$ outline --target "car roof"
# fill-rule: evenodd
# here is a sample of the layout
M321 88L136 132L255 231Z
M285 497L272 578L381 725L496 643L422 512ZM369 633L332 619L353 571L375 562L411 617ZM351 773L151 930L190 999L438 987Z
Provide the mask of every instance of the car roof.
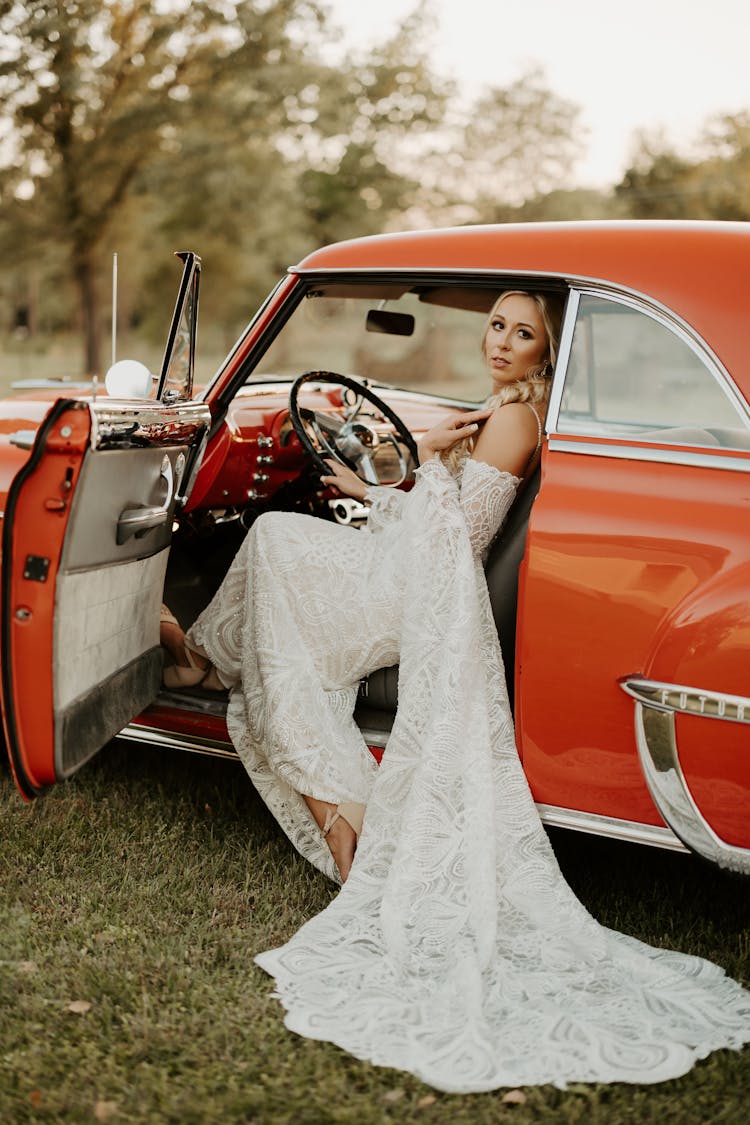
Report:
M292 268L292 273L363 272L481 272L544 275L575 281L605 283L649 297L681 317L703 337L750 399L750 374L747 363L747 286L750 279L750 223L695 221L590 221L472 226L402 232L350 240L318 249Z

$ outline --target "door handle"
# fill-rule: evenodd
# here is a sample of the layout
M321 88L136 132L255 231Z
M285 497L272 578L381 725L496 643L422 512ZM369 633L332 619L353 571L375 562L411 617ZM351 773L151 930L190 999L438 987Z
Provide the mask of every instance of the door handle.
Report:
M165 525L170 518L170 509L175 489L175 477L169 456L165 454L162 460L159 473L160 486L158 496L165 501L163 505L150 506L144 505L125 509L121 512L117 522L116 541L120 546L132 537L140 538L153 529ZM184 466L184 457L181 453L178 462L178 471L181 475Z
M169 512L166 508L157 506L149 507L145 506L136 508L124 509L119 516L117 524L116 539L117 544L121 545L132 537L140 538L151 530L164 525L169 520Z

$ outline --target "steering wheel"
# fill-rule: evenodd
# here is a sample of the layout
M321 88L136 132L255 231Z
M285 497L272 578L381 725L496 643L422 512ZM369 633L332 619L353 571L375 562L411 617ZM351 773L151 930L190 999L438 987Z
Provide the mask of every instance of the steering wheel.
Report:
M415 465L418 464L417 446L411 434L404 423L393 410L365 385L351 378L330 371L309 371L298 377L290 388L289 409L291 423L305 451L320 474L328 474L330 470L323 457L332 457L352 469L368 484L377 485L381 483L375 463L377 450L388 442L395 448L399 466L400 479L388 483L394 487L406 480L409 466L401 445L405 446ZM306 383L315 381L338 384L355 392L357 397L353 405L347 408L344 417L299 407L298 400L300 390ZM391 422L395 429L395 434L381 435L374 429L357 418L365 400L371 403L384 418Z

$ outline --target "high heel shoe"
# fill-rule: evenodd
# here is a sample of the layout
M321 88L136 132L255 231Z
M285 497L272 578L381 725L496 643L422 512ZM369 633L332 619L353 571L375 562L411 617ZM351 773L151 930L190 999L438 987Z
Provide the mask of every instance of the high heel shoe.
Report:
M345 820L354 831L358 841L361 834L366 805L354 802L342 802L334 809L328 809L322 831L325 838L339 819Z
M194 653L183 640L183 650L189 666L174 664L163 669L162 682L165 687L172 690L194 687L202 684L213 670L211 665L205 666L198 665L194 657ZM181 629L179 622L166 605L162 604L160 614L160 625L169 624Z
M169 689L176 689L194 687L202 684L207 677L211 669L197 665L189 648L185 645L185 653L190 667L181 666L175 664L164 668L162 676L163 685Z

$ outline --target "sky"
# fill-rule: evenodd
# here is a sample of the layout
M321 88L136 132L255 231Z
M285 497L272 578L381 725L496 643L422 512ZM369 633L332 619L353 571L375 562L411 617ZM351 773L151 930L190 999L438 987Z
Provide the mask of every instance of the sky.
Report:
M637 130L661 130L678 151L688 154L710 115L750 111L750 0L582 0L430 0L440 21L429 53L439 73L452 77L470 95L482 85L506 86L533 64L541 64L550 90L580 106L585 152L574 173L577 186L605 187L617 182L631 161ZM341 25L346 42L357 48L388 37L400 19L413 10L417 0L326 0L335 20Z

